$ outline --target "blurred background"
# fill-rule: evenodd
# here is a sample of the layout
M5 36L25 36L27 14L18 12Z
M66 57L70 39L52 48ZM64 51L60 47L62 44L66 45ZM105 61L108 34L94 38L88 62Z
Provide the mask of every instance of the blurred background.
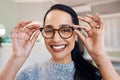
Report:
M10 56L12 52L11 36L12 32L13 29L18 22L22 20L32 20L42 25L43 18L46 12L53 4L60 3L68 5L72 7L78 14L78 15L83 16L87 13L95 14L96 12L100 14L102 17L104 21L105 25L105 34L104 32L105 48L106 52L111 60L115 68L120 75L120 0L0 0L0 70L2 70L7 61ZM35 45L29 58L26 62L23 67L36 62L42 62L49 58L50 56L44 45L44 43L43 39L40 35ZM86 53L85 56L87 59L91 59Z

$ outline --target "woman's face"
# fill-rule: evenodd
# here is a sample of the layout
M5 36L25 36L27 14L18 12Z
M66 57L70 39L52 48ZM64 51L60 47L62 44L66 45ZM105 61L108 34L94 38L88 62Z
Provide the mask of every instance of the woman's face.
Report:
M44 39L45 43L46 46L48 50L51 54L52 56L52 60L58 63L70 63L71 61L71 52L74 47L75 39L76 35L74 31L72 35L70 38L66 39L61 38L59 34L58 35L58 31L55 31L55 34L52 38L48 39ZM50 11L46 17L45 22L45 26L48 25L52 26L53 29L59 29L60 27L60 25L66 25L66 24L71 26L73 25L71 16L69 16L71 15L63 11L57 10L52 10L54 11Z

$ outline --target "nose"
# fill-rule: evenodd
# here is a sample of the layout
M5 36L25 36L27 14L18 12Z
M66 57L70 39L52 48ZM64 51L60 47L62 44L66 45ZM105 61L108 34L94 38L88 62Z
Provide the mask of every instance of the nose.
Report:
M55 33L52 40L55 42L60 42L62 39L58 32L59 31L55 31Z

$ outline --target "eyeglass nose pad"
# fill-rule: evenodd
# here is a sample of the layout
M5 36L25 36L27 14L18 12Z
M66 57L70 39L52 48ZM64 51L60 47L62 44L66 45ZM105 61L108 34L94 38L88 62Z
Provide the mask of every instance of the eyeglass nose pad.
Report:
M54 36L53 37L59 38L58 37L58 36L61 37L59 31L54 31ZM57 35L57 37L55 36Z
M52 38L53 41L58 42L62 39L58 31L55 31L55 32Z

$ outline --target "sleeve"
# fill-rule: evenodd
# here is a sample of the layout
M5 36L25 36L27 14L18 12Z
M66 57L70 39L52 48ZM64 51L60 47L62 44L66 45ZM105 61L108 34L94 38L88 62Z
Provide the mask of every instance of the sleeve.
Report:
M39 64L34 64L32 65L31 65L27 67L22 70L16 75L15 80L37 80L42 78L42 74L41 76L42 72L41 68L37 65Z
M15 80L31 80L32 78L32 74L31 76L32 73L31 68L28 67L22 70L16 75Z

